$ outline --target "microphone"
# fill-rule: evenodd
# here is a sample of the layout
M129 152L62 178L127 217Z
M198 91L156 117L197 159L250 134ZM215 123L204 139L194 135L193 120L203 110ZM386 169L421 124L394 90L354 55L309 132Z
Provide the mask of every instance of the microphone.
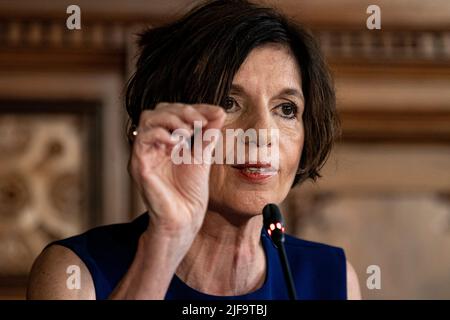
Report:
M279 209L277 205L273 204L267 204L263 209L263 226L266 230L278 250L279 255L288 291L289 298L292 300L297 300L297 296L291 271L289 265L284 245L285 237L284 230L285 232L284 220Z

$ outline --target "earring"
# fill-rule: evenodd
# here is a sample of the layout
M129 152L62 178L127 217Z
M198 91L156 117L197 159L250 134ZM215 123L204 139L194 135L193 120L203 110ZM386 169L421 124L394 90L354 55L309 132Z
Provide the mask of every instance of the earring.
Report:
M134 139L138 134L138 127L134 124L130 127L129 132L131 141L132 140L134 140Z

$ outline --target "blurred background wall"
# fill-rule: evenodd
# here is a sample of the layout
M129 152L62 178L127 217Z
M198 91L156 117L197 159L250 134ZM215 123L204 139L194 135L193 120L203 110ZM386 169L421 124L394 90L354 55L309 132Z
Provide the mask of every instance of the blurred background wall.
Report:
M323 179L294 188L283 204L289 232L299 237L343 247L358 273L364 299L411 299L450 298L450 2L445 0L422 1L418 0L313 0L264 1L274 5L311 29L317 36L333 71L336 83L339 110L343 125L343 134L323 171ZM123 88L132 71L136 53L134 33L144 26L154 26L177 18L196 2L191 0L110 1L23 0L19 1L0 1L0 298L23 299L29 269L33 260L49 241L79 233L96 225L126 221L143 212L143 206L130 181L126 168L129 150L125 138L126 118L123 103ZM81 30L66 29L67 7L76 3L81 9ZM381 10L381 30L369 30L366 25L368 5L377 4ZM367 267L378 265L381 271L381 289L367 289Z

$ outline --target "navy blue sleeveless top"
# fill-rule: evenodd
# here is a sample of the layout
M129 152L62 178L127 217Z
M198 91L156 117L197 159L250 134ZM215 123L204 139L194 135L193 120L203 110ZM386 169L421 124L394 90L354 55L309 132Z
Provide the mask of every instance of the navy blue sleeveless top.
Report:
M147 229L149 215L145 213L129 223L108 225L95 228L76 236L54 242L48 245L60 245L70 249L83 261L90 272L95 286L96 299L107 299L121 279L126 273L133 260L137 247L139 236ZM340 248L299 239L292 236L286 235L285 246L288 259L295 283L298 299L347 299L346 276L346 260L344 251ZM267 268L266 277L262 287L250 293L238 296L216 296L200 292L190 287L176 275L174 275L167 292L165 299L202 300L226 300L230 299L249 300L287 300L288 296L281 265L276 248L269 237L264 228L262 228L261 239L266 256Z

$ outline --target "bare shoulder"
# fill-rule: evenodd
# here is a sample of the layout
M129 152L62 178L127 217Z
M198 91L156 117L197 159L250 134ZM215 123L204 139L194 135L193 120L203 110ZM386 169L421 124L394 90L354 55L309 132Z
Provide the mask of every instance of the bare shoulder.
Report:
M349 261L347 260L346 264L347 268L347 295L349 300L360 300L362 299L360 289L358 278L354 268L353 267Z
M90 272L82 261L74 252L69 249L59 245L52 245L45 249L36 259L32 267L30 274L27 292L27 299L38 299L42 300L51 299L82 299L86 300L95 299L95 290ZM68 280L72 274L79 273L79 287L68 286Z

